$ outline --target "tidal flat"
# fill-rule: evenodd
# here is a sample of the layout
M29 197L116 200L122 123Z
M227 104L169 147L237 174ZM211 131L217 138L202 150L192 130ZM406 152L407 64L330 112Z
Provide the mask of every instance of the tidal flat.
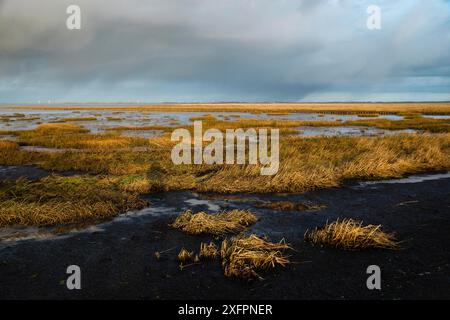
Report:
M450 270L450 256L444 245L448 242L450 177L450 104L410 105L401 104L293 105L234 105L192 105L119 107L57 106L1 106L0 112L0 164L0 298L61 298L68 294L61 282L65 275L65 266L76 262L85 272L88 290L75 293L78 298L119 298L179 299L189 296L193 298L278 298L288 299L311 298L444 298L450 296L444 277ZM259 164L174 165L169 154L176 143L169 138L174 129L181 128L191 131L195 120L202 121L205 129L280 129L280 164L278 174L262 177ZM177 256L181 248L198 255L200 244L214 242L218 247L223 240L253 234L277 243L283 239L293 250L281 256L289 261L283 265L258 271L256 279L241 279L225 276L222 256L209 260L203 259L181 268ZM397 249L370 248L353 251L308 242L305 233L340 219L354 219L366 225L377 226L400 242ZM235 210L249 211L258 219L236 233L191 235L168 226L186 210L214 215ZM370 291L365 287L366 269L374 260L383 270L383 291ZM155 259L155 253L174 248ZM422 178L409 182L410 175ZM19 289L25 286L29 288L25 293Z

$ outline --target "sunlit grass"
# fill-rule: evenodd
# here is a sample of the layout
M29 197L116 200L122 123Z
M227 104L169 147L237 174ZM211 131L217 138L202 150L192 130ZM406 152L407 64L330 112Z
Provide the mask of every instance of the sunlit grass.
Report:
M231 210L233 211L223 212L215 214L209 214L205 212L192 213L191 211L186 211L179 215L171 225L173 227L181 230L186 233L195 235L202 234L223 235L229 233L237 233L245 230L247 226L256 222L257 218L254 214L248 211L238 210Z
M141 180L136 186L149 191L191 189L199 191L211 191L224 193L239 192L302 192L315 189L339 186L345 179L381 179L399 177L408 173L444 170L450 169L450 134L416 135L417 134L375 137L319 137L315 138L287 137L280 140L280 168L275 176L260 176L260 165L173 165L170 155L173 144L168 136L146 139L150 149L139 151L132 150L128 147L115 149L110 146L103 148L81 149L77 152L67 151L59 153L32 152L20 150L13 144L7 143L12 148L4 149L0 154L0 165L26 165L33 164L49 170L63 171L74 170L93 174L124 175L139 175ZM83 140L73 141L69 134L54 138L61 141L69 139L71 146L87 146ZM67 146L66 142L57 146ZM99 144L106 137L101 137Z
M395 249L400 247L393 234L388 234L381 230L381 225L365 225L364 227L362 222L349 219L340 220L327 224L321 228L317 228L305 234L305 239L316 245L325 245L345 249L356 250L370 248L376 248Z
M59 176L50 176L33 182L22 179L4 182L0 186L0 226L17 225L25 226L58 225L107 218L126 211L143 207L147 203L139 199L139 195L134 192L129 192L104 177L80 176L63 177Z
M7 140L0 140L0 151L4 151L9 150L15 151L19 150L19 146L16 142Z
M292 248L287 244L283 240L277 243L273 243L266 239L261 238L255 235L247 237L237 237L229 241L225 239L222 243L221 250L222 264L225 276L229 277L246 278L257 278L262 279L260 273L274 268L278 266L285 266L290 263L289 259L283 252Z

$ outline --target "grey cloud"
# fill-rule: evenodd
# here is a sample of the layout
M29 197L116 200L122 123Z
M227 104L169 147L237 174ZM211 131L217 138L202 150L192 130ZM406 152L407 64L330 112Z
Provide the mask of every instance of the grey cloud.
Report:
M448 48L450 41L450 5L444 0L422 0L413 6L409 0L390 1L384 0L376 1L382 8L383 29L379 31L368 31L365 26L367 15L364 9L374 1L322 0L277 0L242 0L218 1L196 0L108 1L104 0L88 1L44 0L40 1L4 0L0 2L0 102L27 102L50 99L54 101L117 101L262 100L292 101L321 98L335 100L347 96L362 100L375 98L388 92L403 98L421 91L432 97L449 99L450 55ZM75 2L82 8L82 31L70 31L65 28L66 6Z

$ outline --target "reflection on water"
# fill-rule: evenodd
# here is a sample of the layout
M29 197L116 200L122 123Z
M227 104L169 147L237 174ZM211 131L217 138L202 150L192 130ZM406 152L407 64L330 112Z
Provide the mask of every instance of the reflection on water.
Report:
M161 130L125 130L120 132L124 136L133 137L150 138L163 135L165 131Z
M412 129L394 130L388 130L380 129L375 127L357 126L316 127L304 126L298 128L299 130L299 135L303 137L331 136L369 136L388 135L392 135L404 133L417 133L418 131Z
M427 174L417 175L412 175L408 177L395 179L380 180L374 181L364 181L359 183L359 186L363 187L367 186L371 186L385 184L401 184L418 183L426 181L437 180L441 179L450 178L450 172L446 172L448 173Z
M63 119L68 122L81 124L94 133L104 132L106 128L111 128L121 126L149 126L153 125L170 126L186 125L192 123L191 118L196 118L210 115L222 120L229 121L235 121L238 119L256 119L265 120L269 119L288 120L321 121L339 121L360 120L361 118L356 115L323 114L315 113L300 112L286 113L260 113L238 112L173 112L151 111L125 111L103 110L29 110L25 109L21 110L16 110L12 108L0 108L0 116L7 117L7 121L0 121L0 130L25 130L32 129L42 123L46 123L59 122ZM379 119L402 120L403 116L393 115L383 115L368 117L364 117L364 119ZM160 134L160 132L139 133L135 132L129 132L128 135L150 137ZM75 118L91 118L94 117L98 120L80 121ZM17 117L17 113L22 114ZM69 120L74 117L74 121Z

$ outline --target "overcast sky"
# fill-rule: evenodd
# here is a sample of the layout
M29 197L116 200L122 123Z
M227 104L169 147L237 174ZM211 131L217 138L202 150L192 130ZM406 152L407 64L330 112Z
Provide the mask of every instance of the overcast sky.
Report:
M41 102L106 102L276 101L375 101L450 100L450 0L171 0L0 0L0 102L34 103ZM75 3L81 7L81 30L68 30L66 26L66 7ZM366 26L367 8L371 3L381 7L381 30L369 30Z

